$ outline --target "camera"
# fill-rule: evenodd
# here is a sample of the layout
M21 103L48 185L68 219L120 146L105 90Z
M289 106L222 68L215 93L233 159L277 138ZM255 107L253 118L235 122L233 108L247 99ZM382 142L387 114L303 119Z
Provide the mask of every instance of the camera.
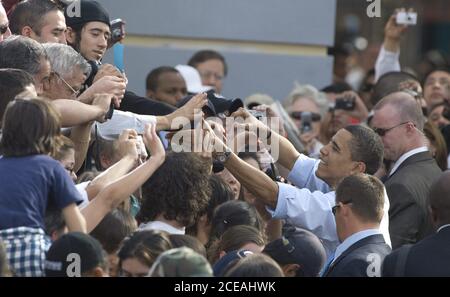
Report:
M312 113L310 112L302 112L301 115L301 134L303 134L312 131Z
M400 25L416 25L417 21L417 13L413 12L398 12L396 16L396 23Z
M248 112L259 120L260 120L265 117L266 117L266 112L262 111L252 110L248 110Z
M356 98L352 96L350 97L342 97L336 98L334 106L331 108L335 110L339 109L342 110L351 111L355 109L355 104Z
M111 28L111 39L110 41L111 45L115 44L123 38L125 34L125 23L122 19L118 18L119 19L112 20L110 24Z

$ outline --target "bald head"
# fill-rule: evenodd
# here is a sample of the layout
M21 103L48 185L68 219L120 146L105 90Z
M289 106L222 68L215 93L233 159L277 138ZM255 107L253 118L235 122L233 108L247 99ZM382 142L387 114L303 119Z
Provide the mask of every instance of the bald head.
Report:
M400 91L401 92L396 92L386 96L379 102L374 106L374 111L380 110L389 107L389 109L395 110L400 119L401 122L405 122L410 121L415 125L418 130L423 131L424 124L424 120L422 112L415 98L410 94L406 92Z
M432 211L433 218L437 227L450 223L450 171L445 171L438 180L432 187L430 191L429 199L429 203Z

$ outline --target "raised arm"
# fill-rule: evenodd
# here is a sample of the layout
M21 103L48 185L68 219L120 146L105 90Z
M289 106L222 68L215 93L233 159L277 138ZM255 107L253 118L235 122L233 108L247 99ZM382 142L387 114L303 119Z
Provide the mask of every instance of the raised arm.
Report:
M144 140L151 153L151 157L144 163L129 173L110 184L97 195L82 211L82 213L86 219L88 232L92 231L95 227L103 218L103 217L131 195L137 189L155 172L164 161L165 157L165 153L164 148L156 133L154 126L147 126L144 136ZM136 145L134 141L132 145Z

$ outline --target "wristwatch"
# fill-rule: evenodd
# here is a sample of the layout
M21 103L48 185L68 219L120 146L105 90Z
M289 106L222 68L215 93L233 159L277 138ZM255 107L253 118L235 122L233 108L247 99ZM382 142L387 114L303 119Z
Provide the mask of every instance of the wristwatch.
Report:
M214 155L214 160L222 164L223 164L228 160L231 155L231 150L227 149L223 152L216 152Z

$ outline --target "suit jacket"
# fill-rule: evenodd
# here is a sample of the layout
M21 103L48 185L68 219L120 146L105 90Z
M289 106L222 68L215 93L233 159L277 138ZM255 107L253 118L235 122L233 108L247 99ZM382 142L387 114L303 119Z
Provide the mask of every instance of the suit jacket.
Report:
M352 245L346 250L332 263L323 276L326 277L358 277L381 276L381 265L384 259L391 251L391 249L385 242L382 234L375 234L362 239ZM372 264L372 268L368 266Z
M396 265L400 254L405 247L400 248L385 258L382 268L382 276L389 276L423 277L427 276L432 277L450 277L450 227L445 227L437 233L429 236L411 247L404 266L404 274L399 275L395 275Z
M389 215L389 228L393 250L405 244L414 243L422 239L427 235L432 234L432 226L427 204L428 195L432 184L438 179L442 172L434 160L428 152L422 152L411 156L405 160L393 174L385 181L385 185L390 204Z

